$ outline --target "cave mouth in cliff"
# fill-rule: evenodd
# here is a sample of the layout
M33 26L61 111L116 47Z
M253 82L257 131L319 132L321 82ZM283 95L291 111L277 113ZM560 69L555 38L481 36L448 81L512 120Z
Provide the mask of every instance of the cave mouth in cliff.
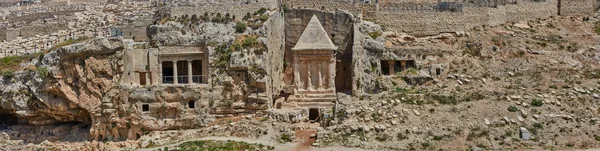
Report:
M309 120L311 123L314 122L319 122L319 109L317 108L310 108L309 111Z
M19 124L18 119L18 117L14 115L5 113L0 113L0 129L5 129L6 127L4 126L9 126Z

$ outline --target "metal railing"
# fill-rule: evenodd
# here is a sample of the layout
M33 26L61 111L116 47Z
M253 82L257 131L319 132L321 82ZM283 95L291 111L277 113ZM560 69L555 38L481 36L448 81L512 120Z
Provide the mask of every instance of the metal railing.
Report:
M188 76L186 75L181 75L177 76L177 78L178 84L188 84L189 80L188 81Z
M174 84L174 77L172 76L163 76L162 79L162 83L165 84Z
M192 82L191 84L202 84L207 82L208 81L202 79L205 77L207 76L205 75L192 75ZM178 76L177 77L177 84L190 84L189 82L189 80L188 75L180 75ZM162 83L165 84L175 84L174 81L174 76L162 76Z
M199 84L204 83L207 81L203 81L203 77L207 76L205 75L192 75L192 82L195 84Z

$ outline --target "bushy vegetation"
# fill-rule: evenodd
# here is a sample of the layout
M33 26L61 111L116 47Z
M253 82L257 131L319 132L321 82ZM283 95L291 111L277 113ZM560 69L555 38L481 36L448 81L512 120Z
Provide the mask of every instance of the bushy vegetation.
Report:
M478 42L468 42L464 45L466 45L466 48L464 48L463 54L467 54L476 57L480 57L481 55L481 51L483 48L482 44Z
M13 71L14 70L6 69L8 70L3 70L2 73L2 77L6 79L8 79L12 78L14 74Z
M192 141L183 143L178 146L180 148L175 150L176 151L229 151L238 150L245 151L243 150L250 151L261 151L272 150L275 148L272 146L267 146L262 144L254 143L249 143L229 140L225 141L207 140L201 140L199 141Z
M594 26L594 32L599 35L600 35L600 23L596 23Z
M376 31L372 32L368 33L368 34L371 38L375 39L381 36L383 34L379 31Z
M249 36L245 38L242 44L243 47L245 48L249 48L258 46L259 44L258 40L255 37Z
M253 16L254 15L260 15L264 14L267 10L266 8L260 8L258 11L254 12Z
M531 103L532 106L539 107L543 106L543 104L544 104L542 100L536 99L534 99Z
M220 44L222 45L217 45L215 51L218 55L218 57L216 61L215 61L213 65L218 68L224 68L228 67L232 52L232 50L225 44Z
M44 67L39 67L37 68L36 69L36 70L38 74L41 78L43 78L47 77L49 73L48 74L48 69Z
M506 109L511 112L516 112L520 110L516 107L514 106L510 106Z
M242 33L246 31L247 26L246 24L242 22L238 22L235 27L236 28L236 32L238 33Z
M292 139L290 135L286 133L284 133L279 136L279 140L282 142L292 142Z

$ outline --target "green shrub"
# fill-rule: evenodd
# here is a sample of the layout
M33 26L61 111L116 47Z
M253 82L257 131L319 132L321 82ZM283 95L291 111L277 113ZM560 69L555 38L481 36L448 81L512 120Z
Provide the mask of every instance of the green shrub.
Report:
M492 38L492 41L494 45L502 47L504 43L503 41L503 37L499 36L496 36Z
M245 38L242 45L245 48L249 48L253 47L258 46L259 43L257 39L253 37L249 36Z
M534 99L531 103L532 106L539 107L543 106L544 103L540 100L538 99Z
M378 31L376 31L368 33L371 38L375 39L381 36L382 34L382 33Z
M13 70L9 69L2 71L2 74L3 78L8 79L12 78L14 74Z
M263 14L265 15L261 15L259 19L263 22L267 21L269 17L269 15Z
M595 140L600 141L600 136L596 135L594 135L595 139Z
M36 69L36 70L38 74L41 78L44 78L48 76L48 69L45 67L39 67L37 68Z
M508 109L508 111L512 112L516 112L520 110L516 107L514 106L509 106Z
M600 24L598 23L597 22L594 26L594 31L595 33L600 35Z
M279 141L286 142L292 142L292 139L290 135L286 133L282 133L284 134L281 134L279 138L281 140Z
M267 10L266 8L261 8L256 12L255 11L254 15L260 15L264 14Z
M533 127L539 129L543 129L543 124L539 123L535 123L534 122Z
M242 22L238 22L235 27L236 28L236 32L238 33L242 33L246 31L247 26L246 24Z

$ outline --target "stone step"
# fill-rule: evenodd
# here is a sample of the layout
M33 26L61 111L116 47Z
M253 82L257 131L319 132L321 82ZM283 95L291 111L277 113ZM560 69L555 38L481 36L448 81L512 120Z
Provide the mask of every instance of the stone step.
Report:
M329 102L296 102L296 105L300 107L315 107L324 108L331 107L335 106L335 103Z
M335 103L337 99L338 98L332 97L303 97L293 96L288 99L288 101L299 102L328 102Z
M106 109L114 109L114 104L112 103L102 103L103 108Z
M336 95L334 94L308 94L304 95L306 98L336 98Z
M116 111L116 109L105 109L104 108L103 113L110 114L117 112Z

